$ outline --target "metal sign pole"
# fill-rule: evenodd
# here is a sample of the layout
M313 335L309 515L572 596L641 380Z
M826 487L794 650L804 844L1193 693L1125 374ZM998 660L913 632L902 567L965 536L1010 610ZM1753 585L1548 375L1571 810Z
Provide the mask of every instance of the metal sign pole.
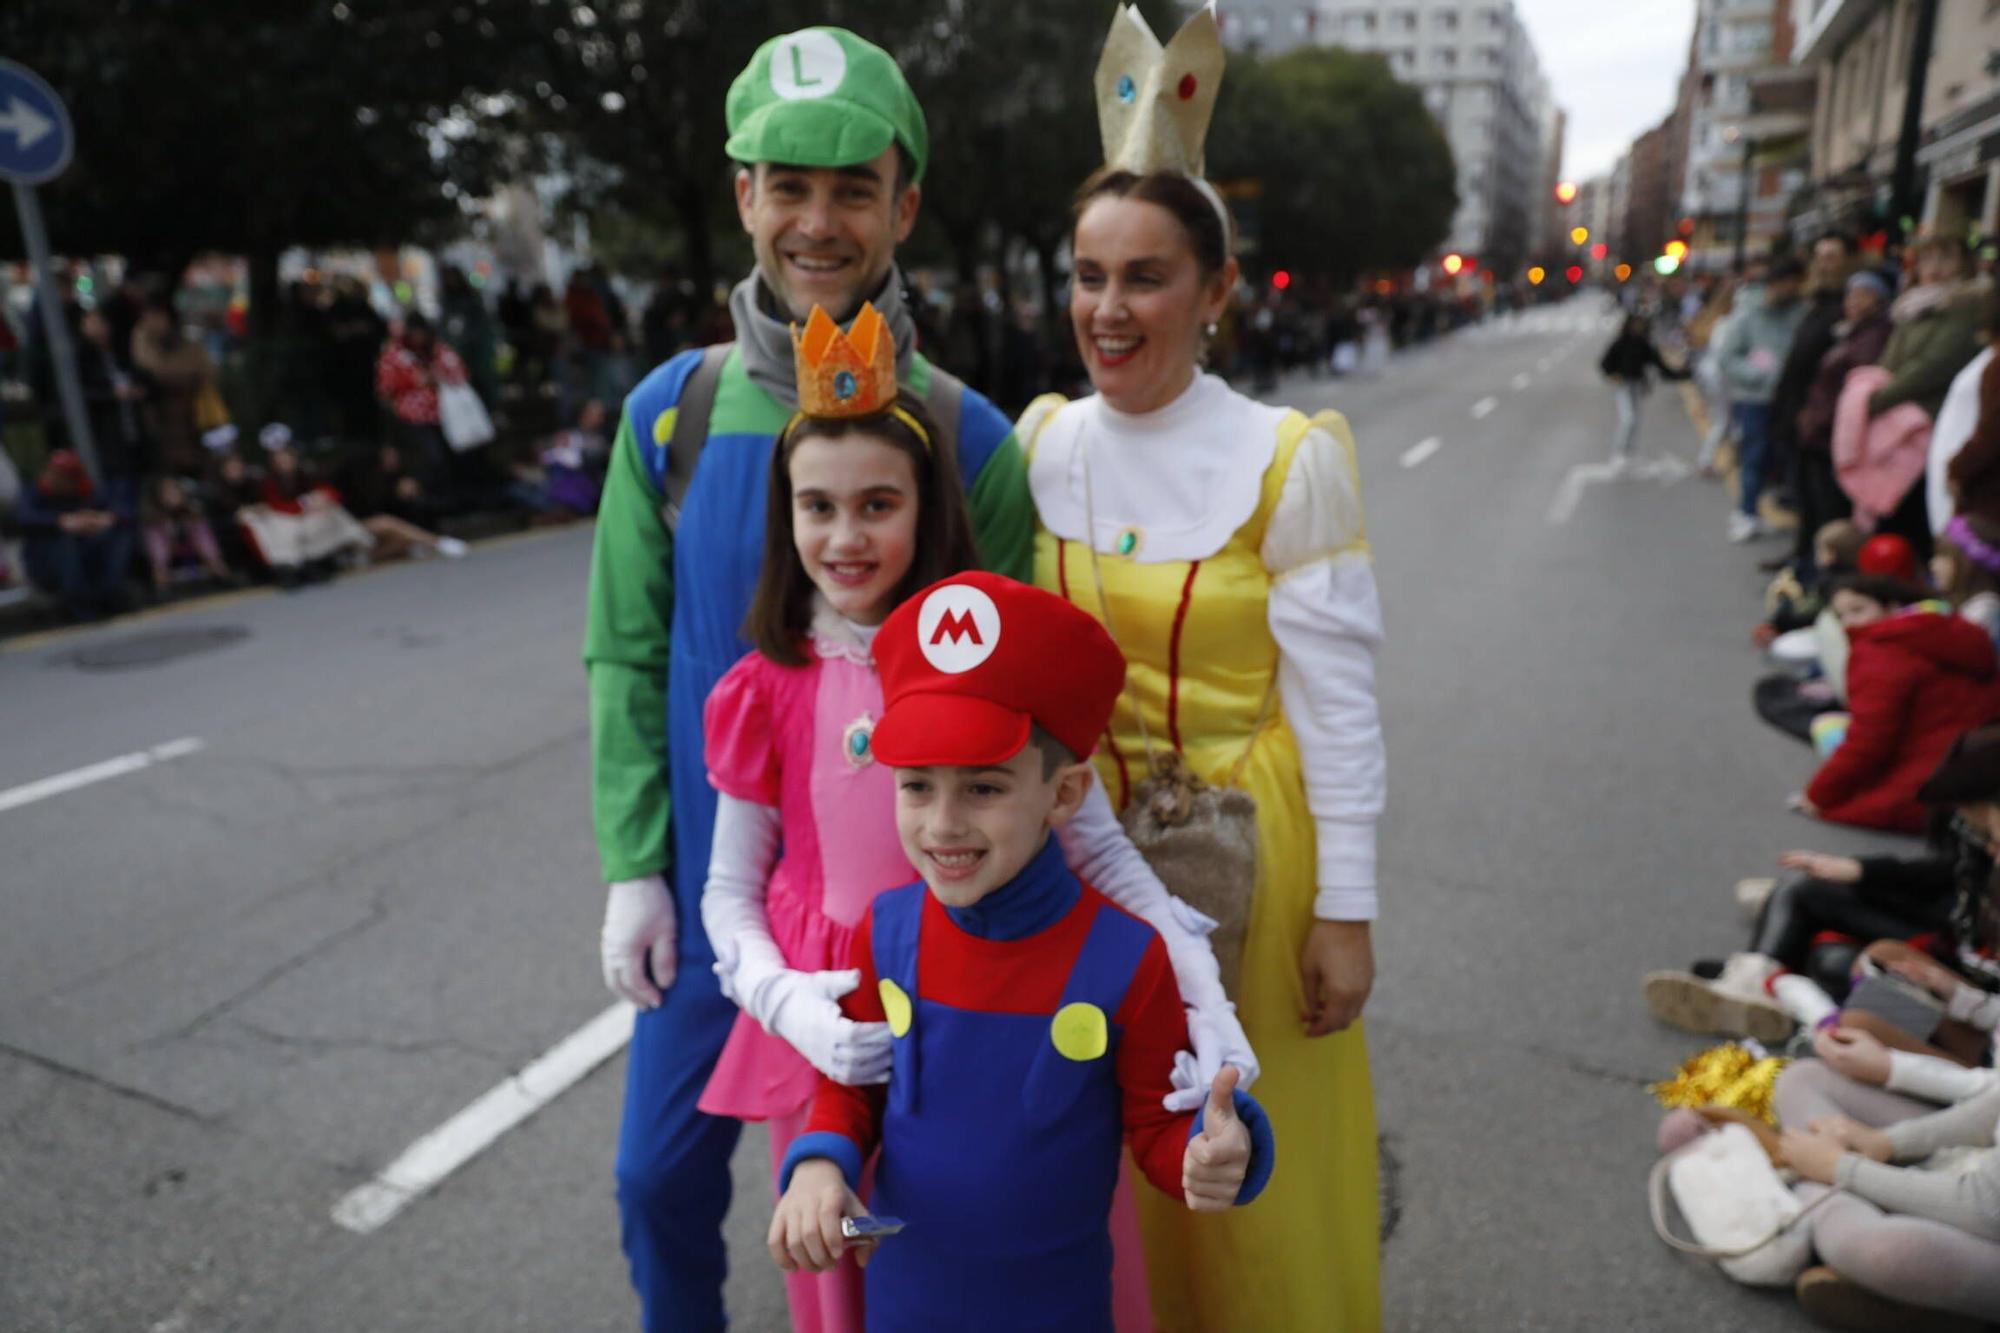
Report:
M73 348L68 335L63 305L52 275L48 240L36 190L32 185L14 183L12 187L19 222L34 275L43 334L48 343L70 442L80 455L94 483L101 488L103 481L85 407Z

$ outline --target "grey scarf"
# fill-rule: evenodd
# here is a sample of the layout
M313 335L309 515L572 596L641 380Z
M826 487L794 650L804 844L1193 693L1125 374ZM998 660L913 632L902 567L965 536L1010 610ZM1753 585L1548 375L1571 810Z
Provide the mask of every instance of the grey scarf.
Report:
M796 375L789 319L762 281L761 268L754 271L734 288L728 304L749 378L787 408L797 407ZM899 269L892 266L880 290L867 297L887 322L896 343L898 380L907 381L915 347L915 323L903 301L903 285Z

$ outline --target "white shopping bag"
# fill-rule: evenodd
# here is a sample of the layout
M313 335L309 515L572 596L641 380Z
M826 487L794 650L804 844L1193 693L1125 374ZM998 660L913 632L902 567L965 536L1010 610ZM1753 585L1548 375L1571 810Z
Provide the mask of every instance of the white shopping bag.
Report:
M486 444L494 438L495 432L491 419L477 393L468 383L441 384L438 388L440 425L448 443L455 452L463 452Z

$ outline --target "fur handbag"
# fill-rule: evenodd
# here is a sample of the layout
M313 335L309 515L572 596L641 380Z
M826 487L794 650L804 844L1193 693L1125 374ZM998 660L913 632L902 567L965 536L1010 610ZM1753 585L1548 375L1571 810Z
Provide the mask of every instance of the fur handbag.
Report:
M1228 999L1238 1001L1243 948L1257 881L1259 842L1256 799L1235 784L1275 705L1277 685L1275 667L1262 707L1244 750L1230 771L1228 783L1210 783L1194 772L1178 749L1156 750L1139 703L1128 699L1148 760L1148 776L1137 784L1120 818L1127 835L1169 892L1216 923L1210 941ZM1087 511L1093 539L1087 543L1105 630L1116 640L1094 537L1096 527L1088 451L1084 467Z
M1723 1273L1742 1285L1789 1288L1811 1262L1811 1237L1803 1219L1838 1191L1831 1189L1810 1204L1802 1204L1781 1173L1776 1151L1776 1134L1767 1125L1731 1108L1703 1107L1697 1112L1719 1126L1715 1131L1703 1134L1657 1161L1648 1180L1652 1221L1661 1240L1676 1250L1716 1261ZM1669 1196L1694 1239L1677 1236L1666 1216Z

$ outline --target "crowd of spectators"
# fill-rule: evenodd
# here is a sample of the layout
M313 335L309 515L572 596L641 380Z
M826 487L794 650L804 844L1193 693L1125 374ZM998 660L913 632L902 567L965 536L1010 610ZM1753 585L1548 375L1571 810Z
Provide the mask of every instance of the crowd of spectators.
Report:
M0 379L17 387L0 411L6 447L0 449L0 601L37 593L50 616L89 621L194 591L265 581L294 590L371 562L468 551L446 528L544 523L591 515L606 459L605 404L618 402L638 373L623 307L596 269L579 270L547 319L546 289L522 301L526 326L510 330L463 271L443 269L435 316L386 304L354 275L293 284L284 292L273 335L258 350L191 313L188 293L134 279L66 310L96 469L71 438L39 309L30 308L18 331L0 311ZM487 431L451 439L446 401L469 392ZM242 403L265 403L256 428L237 424ZM262 388L239 373L244 365L261 367ZM497 302L499 315L513 316L515 292Z
M1775 256L1681 310L1714 422L1702 461L1717 476L1732 440L1738 475L1727 536L1744 544L1797 529L1764 564L1775 576L1755 638L1772 659L1751 694L1759 715L1812 749L1789 807L1804 817L1925 841L1862 858L1800 849L1780 856L1781 877L1752 876L1735 888L1748 925L1736 948L1645 978L1644 999L1662 1022L1796 1057L1776 1079L1769 1144L1808 1211L1796 1226L1798 1263L1782 1275L1819 1322L1842 1328L1976 1328L2000 1314L2000 1090L1993 1068L2000 1009L2000 713L2000 376L1990 345L2000 328L1993 288L1955 237L1918 240L1898 272L1839 235L1821 238L1806 262ZM1662 1151L1684 1150L1740 1114L1708 1108L1670 1112L1659 1133Z

